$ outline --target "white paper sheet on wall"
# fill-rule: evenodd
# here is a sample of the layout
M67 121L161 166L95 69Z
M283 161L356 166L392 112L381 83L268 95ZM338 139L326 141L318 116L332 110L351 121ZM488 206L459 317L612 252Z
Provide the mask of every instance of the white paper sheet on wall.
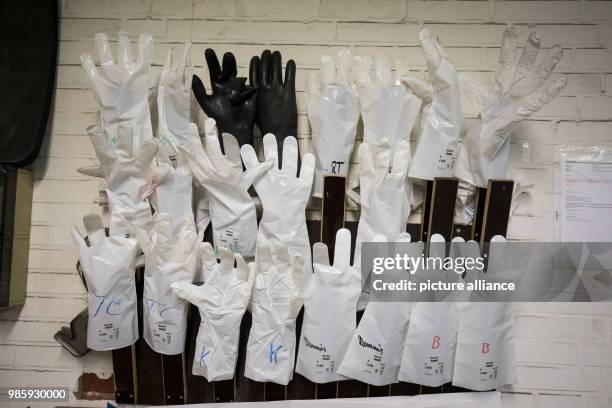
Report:
M561 240L565 242L612 242L612 162L569 160L561 160L561 204L561 220L560 224L561 230Z

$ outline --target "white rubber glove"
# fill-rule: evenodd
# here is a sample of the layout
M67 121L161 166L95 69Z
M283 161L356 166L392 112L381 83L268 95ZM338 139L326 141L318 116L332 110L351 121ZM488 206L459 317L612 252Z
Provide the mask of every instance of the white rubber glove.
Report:
M359 148L360 174L360 192L359 197L361 208L356 240L354 258L354 266L361 271L361 246L363 242L370 242L377 235L383 235L393 241L406 229L406 222L410 213L410 204L406 199L408 186L407 180L407 172L410 165L410 149L407 141L402 141L397 144L391 167L391 152L385 139L376 152L369 143L362 143ZM362 311L368 298L361 298L359 307Z
M339 374L376 386L387 385L398 381L398 373L400 366L400 358L403 348L410 317L412 303L407 301L399 302L374 302L368 304L338 369ZM423 252L423 242L412 243L408 249L408 257L420 257ZM394 241L401 242L410 242L410 234L403 233ZM386 238L378 234L372 241L379 242L385 242Z
M158 142L159 146L156 156L156 164L151 171L152 176L149 176L149 184L147 193L152 193L151 198L151 203L156 213L165 213L169 215L173 226L173 236L176 236L185 226L189 228L195 224L193 206L193 191L192 174L184 159L178 156L173 162L169 155L174 154L171 146Z
M419 302L414 304L411 312L410 321L403 351L398 379L402 381L433 387L441 386L452 381L455 357L458 322L457 308L455 302L445 301L445 296L451 293L436 293L436 296L431 298L431 302ZM461 280L461 275L452 270L419 270L420 275L415 277L421 281L434 280L440 280L448 282L455 282ZM444 238L438 234L434 234L431 238L428 257L445 259L445 251L446 247Z
M142 33L139 38L139 52L135 61L132 55L132 49L127 32L119 32L118 36L117 61L114 62L106 34L97 33L95 37L95 44L100 61L100 66L97 70L91 54L82 54L81 63L84 69L90 85L98 103L101 115L101 124L113 145L117 143L118 128L120 123L126 122L134 133L134 151L137 153L144 142L153 138L148 100L149 84L148 77L151 64L153 49L153 41L152 36L146 33Z
M510 136L516 125L536 112L555 98L567 84L567 77L551 75L562 56L562 48L558 46L553 47L548 56L536 64L541 42L535 33L531 33L519 58L517 44L519 35L514 27L510 27L504 32L495 84L491 87L487 87L466 76L459 76L461 84L480 113L478 120L468 131L459 149L455 171L457 177L477 187L487 187L488 179L505 178L510 144Z
M302 281L304 261L300 255L290 256L287 247L283 245L275 246L272 253L268 245L258 245L257 272L254 285L251 302L252 324L248 339L245 372L245 377L258 381L269 381L279 384L286 385L293 377L295 358L296 332L296 318L302 306ZM283 151L284 157L287 151Z
M514 341L512 307L512 302L492 302L472 301L457 303L459 318L459 324L456 355L453 378L453 385L462 387L477 391L492 390L507 384L513 384L517 382L517 375L514 363ZM505 274L499 270L508 264L504 258L505 240L502 236L496 236L491 239L491 244L489 252L487 274L502 278ZM480 256L478 245L474 243L471 253L467 256L474 257ZM466 280L471 280L468 273Z
M243 171L240 155L240 148L235 137L228 134L222 134L225 155L221 150L214 119L208 118L205 123L205 148L201 145L196 126L191 123L191 142L179 146L181 158L187 162L197 182L205 188L209 197L210 211L213 230L213 240L216 247L225 247L248 258L255 256L255 247L257 235L257 221L254 201L247 191L256 176L256 172L250 171Z
M419 38L428 67L429 84L413 77L403 76L402 79L426 105L423 109L423 116L421 122L421 131L416 149L408 175L413 178L432 180L436 177L452 177L461 125L461 114L459 98L460 93L456 70L445 51L428 29L422 28L419 34Z
M298 149L297 140L292 136L284 138L282 168L279 168L277 144L275 136L271 134L266 134L263 141L265 161L260 163L252 146L244 144L241 148L242 159L248 171L260 174L254 181L253 185L262 203L263 213L259 226L257 241L258 247L263 244L269 246L280 244L287 245L291 255L300 255L304 260L305 265L303 267L305 282L312 276L311 249L306 223L306 208L310 195L313 181L315 162L314 156L310 153L304 154L298 178Z
M136 239L119 236L107 237L100 217L94 214L84 216L84 222L88 235L89 247L76 227L72 227L71 234L78 253L80 263L87 285L87 301L89 317L87 332L87 346L91 349L99 351L112 350L128 346L134 343L138 338L137 298L135 285L134 266L139 247Z
M193 184L193 205L196 227L198 232L205 231L210 223L211 219L210 212L210 205L207 193L205 188L201 186L195 181Z
M173 293L169 285L174 282L192 282L196 271L197 253L196 249L202 240L202 236L197 236L194 224L187 222L178 222L182 227L175 235L173 229L173 221L167 213L156 213L153 222L148 225L134 225L134 230L145 257L145 268L143 302L143 336L148 345L155 351L164 354L173 355L182 353L184 349L187 321L188 304Z
M208 243L201 243L200 254L205 281L203 285L197 286L185 281L172 283L171 287L176 295L198 307L201 319L199 330L196 340L195 353L192 369L192 374L203 376L210 382L230 379L234 377L238 352L238 345L241 322L251 295L251 289L256 271L255 263L247 264L241 255L232 253L229 249L219 248L220 262L218 264L212 246Z
M173 47L168 53L161 75L158 94L159 137L170 156L179 157L178 146L193 141L189 128L191 93L191 86L193 74L193 70L189 62L190 42ZM193 201L189 204L193 210L198 233L205 231L210 221L209 201L204 188L194 182L189 193ZM179 182L181 191L187 191L185 184L184 171L178 171L175 175L163 180L170 185ZM180 213L186 212L186 206L181 199ZM183 219L183 216L176 215L172 219ZM191 171L188 171L190 180L192 179ZM179 160L178 170L183 161Z
M409 142L411 131L414 125L421 106L421 100L413 94L400 82L399 68L396 72L396 79L393 80L388 61L383 56L376 59L376 73L373 78L371 74L373 62L371 56L352 58L352 72L356 80L361 106L361 112L364 128L363 141L377 148L382 142L386 138L393 154L397 144L401 141Z
M193 71L188 62L190 43L174 46L169 50L162 70L157 94L158 114L158 137L171 156L178 156L177 146L190 141L189 126L191 91L191 86Z
M296 372L316 383L323 383L347 379L337 373L338 366L356 328L357 301L361 287L361 272L350 265L351 245L351 235L348 229L339 229L336 235L334 260L333 267L330 263L327 246L321 242L313 245L313 277L304 287L304 317L302 325Z
M324 55L321 59L319 76L312 74L308 77L307 95L308 103L308 115L311 127L312 148L316 161L316 171L313 195L320 198L323 193L323 179L325 175L347 176L350 164L350 159L355 140L357 124L360 112L359 107L359 100L354 83L349 77L351 57L349 49L342 49L336 58Z
M136 142L132 130L127 123L121 123L117 129L117 135L115 143L109 140L107 132L96 127L87 128L89 136L105 174L105 189L107 193L110 210L110 236L129 234L133 231L131 223L145 224L151 220L151 211L149 203L145 199L150 167L157 150L157 144L152 141L146 141L140 147L139 154L134 154Z

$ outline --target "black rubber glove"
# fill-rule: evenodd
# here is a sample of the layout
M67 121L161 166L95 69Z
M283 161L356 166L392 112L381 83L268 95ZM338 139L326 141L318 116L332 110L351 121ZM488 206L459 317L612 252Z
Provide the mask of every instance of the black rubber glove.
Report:
M276 135L279 152L279 158L281 158L282 147L284 138L288 136L297 137L297 108L295 88L295 82L296 66L294 60L289 60L286 66L284 83L282 76L282 58L279 50L272 53L266 49L260 57L254 56L251 60L249 74L251 86L257 88L257 108L256 123L261 132L262 136L268 133Z
M208 116L215 119L219 131L231 134L236 137L240 145L253 144L253 129L255 120L257 99L256 95L257 91L254 87L246 86L246 78L237 76L236 60L233 53L224 53L222 69L214 50L208 48L205 52L212 88L212 94L207 94L203 83L198 76L193 75L192 88L195 97L201 107Z

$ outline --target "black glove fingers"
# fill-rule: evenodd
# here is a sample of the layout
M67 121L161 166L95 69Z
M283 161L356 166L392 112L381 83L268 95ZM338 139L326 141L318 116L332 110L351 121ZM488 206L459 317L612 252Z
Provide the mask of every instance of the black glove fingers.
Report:
M275 51L272 55L272 75L271 80L272 84L278 85L282 85L282 57L280 51Z
M260 58L258 56L254 56L250 61L249 74L249 82L252 87L256 87L260 86L261 82L260 68L261 64Z
M192 80L192 90L195 97L198 103L203 110L208 113L208 101L209 97L206 93L206 90L204 84L198 76L194 74Z
M214 50L210 48L205 50L205 57L207 64L209 72L211 83L218 80L221 75L221 68L218 59Z
M268 86L272 85L272 55L270 50L266 50L262 53L261 60L261 77L263 86Z
M226 52L223 57L222 68L223 70L222 75L224 80L227 80L229 78L237 76L237 66L236 61L234 55L230 52Z
M286 68L285 75L284 87L291 91L291 90L295 90L296 67L296 65L293 59L292 59L287 62Z

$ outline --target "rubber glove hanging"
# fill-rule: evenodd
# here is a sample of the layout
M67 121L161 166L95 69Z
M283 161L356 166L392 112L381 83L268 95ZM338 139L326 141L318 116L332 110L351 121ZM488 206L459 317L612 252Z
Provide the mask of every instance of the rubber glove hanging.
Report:
M359 99L354 82L351 77L350 67L351 55L349 49L342 49L336 57L326 55L321 58L319 74L309 74L307 89L308 115L312 133L312 151L316 158L316 171L313 195L322 198L324 177L328 175L347 176L350 164L350 158L355 142L356 133L360 112Z
M118 125L116 140L111 140L105 130L93 126L88 129L90 139L103 169L105 176L105 187L110 208L110 235L120 235L129 234L133 231L130 222L137 223L145 223L151 219L151 209L149 203L145 198L144 190L149 180L151 163L156 154L158 146L154 141L148 140L140 146L140 152L136 154L136 139L133 133L133 128L127 123L122 123Z
M158 117L158 137L164 147L172 157L178 155L177 146L189 140L190 107L193 70L189 63L190 42L173 46L168 52L161 74L157 95Z
M505 298L498 292L474 291L469 297L471 302L457 302L459 322L455 363L452 384L477 391L491 390L509 384L514 384L518 381L514 357L514 334L513 303L505 301L495 302L496 297ZM503 279L513 275L515 271L507 267L514 264L519 256L514 252L511 257L504 238L498 235L491 238L489 246L488 262L486 276L490 276ZM470 241L466 251L466 259L481 256L481 249L476 242ZM467 272L466 281L471 281L470 273L474 272L475 277L482 276L482 270Z
M411 132L421 107L422 101L407 89L401 81L402 74L405 69L405 64L402 60L395 61L395 75L392 74L389 60L379 55L375 61L369 56L354 56L352 60L352 65L351 69L356 82L359 95L363 125L363 141L374 147L378 148L385 138L393 156L396 149L396 145L402 141L409 142ZM376 73L372 76L372 67L375 62Z
M397 382L401 355L403 349L410 318L412 302L405 301L374 301L369 303L349 343L337 372L342 375L351 378L376 386L386 385ZM407 254L414 259L422 256L424 246L422 242L409 244ZM402 233L393 241L410 243L410 234ZM387 242L386 237L378 235L370 241L375 242ZM409 277L409 271L405 275Z
M300 254L306 264L303 266L305 282L312 276L311 248L306 221L306 207L311 193L314 175L315 159L311 153L305 154L300 167L298 163L298 149L297 140L290 136L285 139L283 145L285 154L281 162L278 157L277 141L273 134L266 134L263 140L265 161L260 163L253 146L242 146L240 153L248 174L251 173L257 175L253 182L253 186L262 202L263 213L257 234L257 252L262 244L272 246L281 244L287 246L291 256Z
M356 320L357 302L361 287L361 275L359 270L351 266L351 235L349 230L343 228L337 231L333 261L333 266L330 262L328 247L321 242L313 244L313 277L304 286L304 317L299 342L296 372L317 383L323 383L347 379L336 372L356 328Z
M89 317L87 332L87 346L92 349L100 351L117 349L131 345L138 339L138 328L137 299L134 272L135 263L139 248L136 239L123 236L113 236L107 237L99 215L95 214L88 214L83 220L88 236L89 247L77 228L73 226L71 232L73 241L77 250L81 267L87 284L87 301Z
M300 255L290 256L287 247L280 244L270 248L267 244L258 245L257 272L252 291L251 305L252 317L252 324L248 340L244 376L256 381L268 381L285 385L293 378L295 359L296 333L296 320L303 303L302 291L303 287L303 272L304 260Z
M172 282L184 282L191 283L194 279L196 271L197 253L198 244L202 241L203 233L197 235L195 225L189 217L182 222L172 219L170 214L157 212L152 222L145 224L135 224L133 228L145 258L145 267L143 297L143 336L148 345L156 352L169 355L181 354L184 350L187 322L188 304L182 299L178 298L170 288ZM179 228L173 227L178 224Z
M255 256L255 248L257 236L257 221L255 204L248 191L254 179L271 167L271 162L254 170L243 171L238 143L231 135L224 133L220 139L217 134L215 119L208 118L205 122L205 147L200 141L197 128L194 123L190 125L191 141L179 147L180 157L190 168L197 183L206 189L209 200L214 242L216 247L225 247L248 258ZM225 155L221 151L220 140L225 140Z
M282 152L283 140L289 136L297 137L297 107L295 87L296 66L294 60L289 60L286 65L284 82L282 75L282 58L279 51L265 50L260 57L254 56L251 60L249 72L250 85L257 88L257 110L256 123L262 135L272 133L277 137L278 157L282 159Z
M362 243L369 242L377 235L383 235L394 241L405 229L405 225L410 212L409 202L405 199L408 186L407 179L407 172L410 165L410 149L407 141L400 141L396 146L395 154L391 160L392 153L387 140L383 139L377 148L365 142L361 144L358 151L360 166L360 192L359 197L361 208L355 246L354 264L357 269L361 270L361 251ZM361 311L367 301L367 288L364 288L359 307Z
M117 62L113 58L107 36L103 33L96 33L95 38L95 43L101 66L97 69L91 55L86 53L81 56L81 62L91 88L97 100L101 116L101 124L111 141L116 145L119 123L127 123L134 133L134 153L138 152L142 143L153 138L148 98L149 84L149 75L153 50L153 40L150 34L142 33L139 38L139 51L136 60L132 55L132 48L127 32L119 32L119 40L117 50Z
M452 291L436 291L436 294L417 295L418 303L413 304L398 377L400 381L415 383L431 387L440 386L452 380L455 357L458 323L458 316L456 303L451 301ZM436 267L435 263L433 268L424 268L419 275L411 275L411 280L420 285L433 277L443 282L457 282L462 280L461 273L457 274L453 268ZM446 249L446 243L443 237L437 233L431 236L428 255L429 259L445 259ZM456 237L451 245L465 244L462 238ZM454 260L456 252L451 247L450 255Z
M554 99L566 87L567 79L564 75L556 76L552 73L562 57L563 51L558 45L551 49L546 57L536 64L540 48L540 40L535 32L531 32L519 56L518 39L518 32L513 26L504 31L495 83L491 86L486 86L464 75L459 76L460 83L480 113L479 118L468 131L459 148L455 170L455 176L477 187L486 188L489 179L505 178L510 145L510 137L513 130L521 121L528 118Z
M201 243L199 249L201 263L205 282L200 287L185 281L171 283L171 288L177 296L191 303L198 308L200 315L200 324L196 340L195 353L192 368L192 374L203 376L209 381L215 381L233 379L235 371L238 353L238 344L241 320L245 312L251 296L251 290L256 271L256 267L254 263L247 264L241 255L232 253L229 249L219 248L220 264L216 260L214 248L208 243Z
M237 76L236 60L233 54L229 52L225 53L223 57L222 68L214 51L210 48L205 50L205 56L209 72L212 92L207 94L203 81L196 75L193 76L192 88L195 98L208 117L213 118L222 133L228 133L234 136L238 141L240 146L247 144L253 144L253 128L255 120L257 99L256 94L256 88L246 85L246 78Z
M419 34L419 39L428 67L428 82L409 76L402 76L402 80L425 104L421 121L421 131L408 175L413 178L432 180L436 177L451 177L453 173L461 125L460 95L459 84L455 68L436 37L427 29L423 27Z

